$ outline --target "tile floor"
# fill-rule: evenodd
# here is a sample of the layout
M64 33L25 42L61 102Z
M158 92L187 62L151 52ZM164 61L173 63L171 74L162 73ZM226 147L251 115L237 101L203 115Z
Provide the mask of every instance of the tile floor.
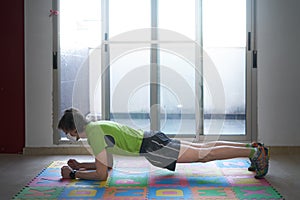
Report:
M43 156L14 155L8 154L0 154L0 171L1 175L0 182L1 187L0 192L0 199L6 200L11 198L19 191L31 180L44 168L54 160L67 160L72 157L81 161L92 161L94 157L87 155L51 156L47 155ZM300 199L300 191L299 193L300 185L300 154L298 153L288 152L283 154L277 153L271 155L269 172L266 178L284 197L287 200L296 200ZM123 159L118 157L115 159Z

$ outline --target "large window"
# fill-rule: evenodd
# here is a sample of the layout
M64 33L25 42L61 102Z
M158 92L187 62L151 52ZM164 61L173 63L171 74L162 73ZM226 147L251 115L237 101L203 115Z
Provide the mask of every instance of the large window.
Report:
M177 0L68 0L60 0L60 78L59 82L60 94L60 110L73 106L80 108L86 114L95 115L99 118L112 120L145 130L160 130L168 134L180 137L223 136L234 138L241 140L250 138L250 123L246 119L251 119L251 107L249 102L251 79L250 57L252 54L249 48L252 24L251 19L251 0L193 0L189 1Z

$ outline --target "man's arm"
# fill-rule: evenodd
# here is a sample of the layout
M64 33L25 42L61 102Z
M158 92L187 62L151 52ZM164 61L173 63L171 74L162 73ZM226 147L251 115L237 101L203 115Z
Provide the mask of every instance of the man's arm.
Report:
M105 149L97 155L95 159L95 164L96 170L94 171L77 171L76 175L75 173L75 178L85 179L94 180L99 180L103 181L107 179L108 175L108 168L107 153Z
M96 165L95 162L78 162L78 161L74 159L70 159L68 162L68 164L72 169L77 170L81 169L82 170L94 170L96 169ZM110 152L109 154L106 150L107 154L107 158L108 168L111 169L112 169L113 165L113 156Z
M95 164L96 170L92 171L78 170L75 174L75 178L85 179L90 180L98 180L103 181L107 179L108 175L108 167L107 154L105 149L97 155L95 159ZM64 166L63 168L62 166L61 173L63 178L71 178L69 174L73 171L72 170L69 166Z

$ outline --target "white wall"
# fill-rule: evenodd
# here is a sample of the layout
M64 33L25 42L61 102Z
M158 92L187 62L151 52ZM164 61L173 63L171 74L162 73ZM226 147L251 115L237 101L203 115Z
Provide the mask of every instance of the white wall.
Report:
M300 11L299 13L300 4L300 0L257 0L257 38L258 60L258 137L268 145L279 146L287 146L300 145L300 133L299 129L300 119L300 86L299 82L300 68L300 19Z
M26 106L25 110L26 114L26 141L25 143L26 147L41 146L48 146L53 144L52 139L53 132L52 127L52 22L49 16L50 9L52 8L52 0L26 0L25 3L25 102Z
M257 48L259 53L258 62L258 137L268 145L279 146L294 146L300 144L300 135L298 129L298 124L300 124L300 85L297 80L300 73L300 67L298 59L300 50L300 39L298 38L300 34L300 14L298 11L300 4L300 0L257 0ZM25 45L26 113L26 147L44 146L53 146L52 137L53 132L52 127L52 22L49 16L49 12L52 7L52 1L48 0L25 0Z

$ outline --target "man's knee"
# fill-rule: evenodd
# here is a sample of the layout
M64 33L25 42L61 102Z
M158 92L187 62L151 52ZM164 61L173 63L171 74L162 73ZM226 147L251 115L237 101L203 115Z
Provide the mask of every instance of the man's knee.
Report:
M208 162L212 160L213 158L213 156L214 152L212 148L204 148L206 149L201 149L199 152L199 161L202 162Z

